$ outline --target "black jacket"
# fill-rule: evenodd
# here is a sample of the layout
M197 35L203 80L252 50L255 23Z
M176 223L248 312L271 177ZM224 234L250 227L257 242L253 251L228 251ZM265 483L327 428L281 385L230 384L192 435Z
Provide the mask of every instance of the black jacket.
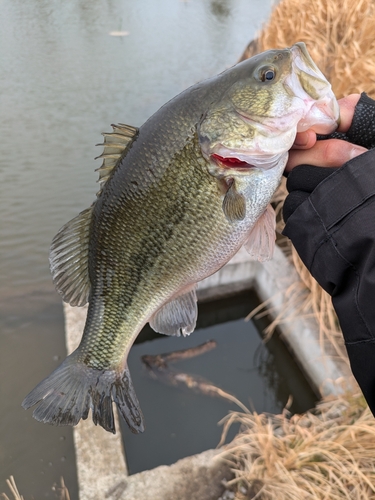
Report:
M352 160L326 177L294 211L289 217L283 233L290 238L301 258L316 280L332 297L333 304L340 322L352 370L374 415L375 415L375 150L370 150Z

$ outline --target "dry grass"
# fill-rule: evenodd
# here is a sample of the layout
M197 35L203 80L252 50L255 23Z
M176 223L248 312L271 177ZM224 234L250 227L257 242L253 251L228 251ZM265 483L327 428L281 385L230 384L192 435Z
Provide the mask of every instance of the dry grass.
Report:
M337 97L365 90L370 95L375 96L375 39L374 35L375 19L375 3L371 0L282 0L273 10L269 20L257 38L256 43L247 48L242 58L250 57L256 52L276 48L284 48L290 46L298 41L304 41L313 59L329 80Z
M290 46L298 41L304 41L313 59L331 83L337 98L353 93L365 91L375 99L375 2L371 0L282 0L274 8L269 20L255 41L251 42L243 54L241 60L265 50ZM311 276L288 241L283 241L283 248L290 257L308 293L302 294L298 284L286 292L286 296L299 297L301 314L314 315L318 321L322 345L331 344L334 353L347 362L347 357L339 324L328 295ZM280 211L286 195L285 183L276 194L275 200ZM270 327L268 333L270 333L282 318L277 318ZM278 230L282 229L283 223L281 219Z
M235 499L254 498L261 500L366 500L375 498L375 420L367 407L362 396L349 396L345 398L327 400L318 405L316 409L301 416L290 416L287 412L277 415L231 413L224 421L223 441L231 424L240 422L241 431L230 444L226 446L221 456L232 467L235 477L227 486L237 491ZM243 495L243 486L248 493Z
M70 500L69 492L66 486L62 477L60 479L60 485L55 485L51 488L56 494L56 500ZM19 492L17 487L13 476L9 476L11 477L6 481L12 495L12 500L25 500L23 496ZM5 500L10 500L8 496L3 492L0 497Z
M282 310L277 313L269 308L269 303L272 299L264 302L250 312L246 319L262 317L270 314L274 317L264 332L266 339L270 338L277 327L282 324L293 321L296 317L315 318L319 332L320 343L323 351L328 350L330 356L338 358L347 364L349 363L341 329L329 295L325 292L311 275L301 260L288 238L279 236L278 243L297 271L299 278L282 292L286 299ZM277 215L281 212L286 194L285 178L275 196L273 202ZM278 215L277 231L281 234L284 224L282 217Z
M7 484L13 496L14 500L24 500L24 496L20 495L18 490L13 476L10 476L10 479L7 479ZM2 493L1 496L4 500L10 500L8 496L4 493Z

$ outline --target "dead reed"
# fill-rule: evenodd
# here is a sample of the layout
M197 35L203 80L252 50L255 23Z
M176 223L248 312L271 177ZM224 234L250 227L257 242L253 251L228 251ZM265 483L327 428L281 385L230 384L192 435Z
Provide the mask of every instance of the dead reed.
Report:
M319 404L316 409L301 416L290 416L287 411L280 415L231 413L222 422L224 426L222 440L223 442L230 427L233 423L240 423L241 431L230 444L226 445L221 456L231 467L235 475L234 479L227 483L227 487L236 491L236 499L279 500L367 500L375 498L375 421L362 396L349 395L336 399L328 399Z
M13 496L14 500L24 500L24 496L20 495L18 490L13 476L9 476L11 477L6 481L9 488ZM8 496L4 493L2 493L1 496L4 500L10 500Z
M55 498L58 500L70 500L69 492L66 486L62 477L60 479L60 484L58 485L55 484L52 489L55 493ZM25 500L23 496L19 492L17 487L13 476L9 476L11 477L6 481L12 495L12 500ZM10 500L8 496L3 492L0 497L5 500Z
M339 98L345 95L365 91L375 99L375 38L373 34L375 27L375 2L371 0L298 0L281 0L274 8L268 21L255 40L250 43L243 54L241 60L265 50L290 46L298 41L304 41L313 59L331 83L335 94ZM311 276L288 240L283 240L282 246L291 259L307 292L302 294L298 284L286 291L286 296L298 297L301 314L314 315L319 326L322 346L329 345L333 354L348 363L346 352L337 318L333 309L330 298ZM287 192L284 182L276 194L274 201L280 213ZM269 335L282 318L276 318L268 330ZM284 224L281 217L278 227L280 232Z

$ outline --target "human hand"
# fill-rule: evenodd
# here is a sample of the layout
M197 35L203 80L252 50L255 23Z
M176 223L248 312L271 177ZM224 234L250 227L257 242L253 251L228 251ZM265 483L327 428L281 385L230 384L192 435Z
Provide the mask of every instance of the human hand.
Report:
M375 148L375 101L363 93L350 95L338 101L340 108L340 125L335 133L329 135L333 138L318 141L315 133L311 130L297 134L295 143L289 154L289 159L285 171L288 176L286 187L290 193L285 200L283 210L284 221L287 222L290 216L309 196L323 180L348 161L370 149Z
M351 159L367 151L365 147L335 138L318 141L315 132L308 130L308 131L297 134L294 145L289 153L289 158L285 170L286 174L298 165L311 165L323 167L339 167ZM360 94L352 94L338 101L340 109L340 124L337 130L339 132L346 133L349 129L352 123L355 108L361 96Z

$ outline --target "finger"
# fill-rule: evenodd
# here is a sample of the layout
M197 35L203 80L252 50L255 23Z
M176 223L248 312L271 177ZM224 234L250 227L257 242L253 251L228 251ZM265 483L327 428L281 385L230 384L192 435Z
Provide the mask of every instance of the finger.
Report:
M338 139L329 139L331 140L317 141L313 148L306 150L300 150L294 149L289 152L289 158L284 172L289 172L298 165L305 164L324 167L339 167L351 159L367 151L367 149Z
M313 147L317 140L316 135L316 133L311 130L310 130L305 131L300 133L297 133L294 144L293 143L292 149L309 149Z
M340 122L339 126L337 130L340 132L346 132L349 128L352 122L353 117L356 106L360 98L360 94L352 94L339 100L338 101L340 109Z

